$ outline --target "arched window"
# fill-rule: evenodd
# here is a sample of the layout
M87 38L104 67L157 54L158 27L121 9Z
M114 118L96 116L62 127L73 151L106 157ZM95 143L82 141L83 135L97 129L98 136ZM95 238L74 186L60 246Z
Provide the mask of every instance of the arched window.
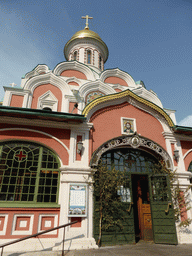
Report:
M192 173L192 160L188 168L188 171ZM190 179L190 183L192 184L192 176Z
M110 170L113 166L118 170L122 171L126 170L127 172L134 173L152 173L153 168L156 163L157 165L157 161L155 157L154 157L150 154L144 151L132 149L124 148L117 150L112 150L104 154L103 154L102 158L101 158L103 162L107 164L107 165Z
M77 51L75 51L74 54L73 58L76 62L77 58Z
M17 141L13 141L0 145L0 204L4 203L8 203L17 204L17 206L22 203L57 203L58 192L59 182L59 162L57 158L52 151L40 145L33 143Z
M89 49L87 52L87 64L91 64L91 51Z

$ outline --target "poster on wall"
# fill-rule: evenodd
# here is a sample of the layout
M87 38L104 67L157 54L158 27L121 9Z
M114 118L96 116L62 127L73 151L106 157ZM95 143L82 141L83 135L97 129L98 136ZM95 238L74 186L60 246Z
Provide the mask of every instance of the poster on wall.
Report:
M81 184L70 184L69 193L69 205L68 216L73 217L86 217L87 215L87 185Z

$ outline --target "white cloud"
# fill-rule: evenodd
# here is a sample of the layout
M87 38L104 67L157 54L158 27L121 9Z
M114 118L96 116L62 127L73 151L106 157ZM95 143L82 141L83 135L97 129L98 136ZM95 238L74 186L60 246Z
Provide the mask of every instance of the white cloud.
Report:
M178 125L183 126L192 127L192 115L190 115L186 117L178 123Z

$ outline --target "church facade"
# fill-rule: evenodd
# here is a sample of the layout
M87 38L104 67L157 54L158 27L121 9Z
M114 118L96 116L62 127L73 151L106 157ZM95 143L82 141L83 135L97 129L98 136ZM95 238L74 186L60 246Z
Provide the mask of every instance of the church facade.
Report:
M153 166L161 160L168 170L175 173L176 180L180 183L181 190L185 190L190 184L192 175L192 128L188 127L176 126L175 111L164 108L160 100L152 90L147 90L142 81L135 82L129 74L117 68L105 70L104 65L108 57L108 48L98 34L90 30L87 21L85 29L77 32L66 44L64 50L65 62L59 63L52 71L45 65L38 65L22 78L20 87L4 87L5 92L4 99L0 108L1 121L0 126L0 236L2 244L12 240L65 224L76 220L77 224L67 227L65 237L65 246L70 249L89 248L97 248L96 242L98 235L98 221L95 209L96 200L93 195L94 187L92 176L97 169L100 160L104 161L110 169L113 164L118 170L125 170L129 173L130 183L126 189L122 188L118 192L122 199L122 205L126 205L126 216L123 231L112 230L103 234L103 244L134 243L139 239L152 240L156 243L166 243L170 244L185 243L192 243L192 225L180 229L179 222L175 223L173 206L170 187L168 178L162 174L152 175ZM63 232L56 230L41 236L40 240L35 238L10 246L5 250L24 251L30 251L47 249L60 250ZM192 218L191 209L181 212L180 221ZM192 199L191 189L185 201Z

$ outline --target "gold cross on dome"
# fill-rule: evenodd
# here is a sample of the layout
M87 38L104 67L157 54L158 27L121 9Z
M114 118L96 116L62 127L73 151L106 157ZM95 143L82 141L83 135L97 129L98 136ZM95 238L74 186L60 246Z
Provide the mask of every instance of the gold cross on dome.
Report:
M89 15L85 15L87 16L82 16L82 19L86 19L86 24L85 29L89 29L88 22L89 19L93 19L93 17L89 17Z

